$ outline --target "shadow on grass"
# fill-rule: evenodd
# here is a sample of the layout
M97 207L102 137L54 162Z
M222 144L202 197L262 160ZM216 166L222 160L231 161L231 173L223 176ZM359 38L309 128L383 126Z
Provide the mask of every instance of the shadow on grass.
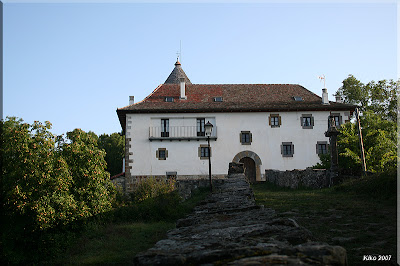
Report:
M194 206L208 195L208 189L198 189L190 199L183 202L176 191L145 200L139 203L127 203L109 212L100 214L89 218L73 222L67 225L37 232L30 232L19 226L18 221L7 221L6 217L2 217L2 223L8 225L2 228L0 245L2 250L0 261L1 265L14 264L33 264L40 263L54 264L99 263L126 262L131 260L136 253L148 249L157 241L164 237L167 231L175 226L175 221L191 212Z
M356 265L363 264L363 256L376 254L383 255L391 255L391 263L396 262L396 221L396 199L397 193L396 176L382 174L347 181L335 187L320 189L298 189L282 188L270 183L252 185L257 203L276 210L278 215L296 219L300 225L310 230L318 241L325 242L331 245L340 245L347 249L349 265Z

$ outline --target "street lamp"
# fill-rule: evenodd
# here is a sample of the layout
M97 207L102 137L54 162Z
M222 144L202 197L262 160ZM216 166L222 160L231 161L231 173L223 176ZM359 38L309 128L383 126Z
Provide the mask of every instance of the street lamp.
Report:
M211 169L211 161L210 154L211 156L210 143L210 139L212 132L213 125L208 121L205 125L205 135L207 136L208 144L208 150L209 168L209 174L210 190L212 193L212 186Z

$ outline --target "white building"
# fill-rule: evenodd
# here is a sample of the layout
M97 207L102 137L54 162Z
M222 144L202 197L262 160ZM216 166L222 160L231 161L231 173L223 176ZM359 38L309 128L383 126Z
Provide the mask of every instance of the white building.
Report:
M330 102L325 88L321 97L299 85L283 84L192 84L177 61L175 67L165 83L160 85L141 102L133 103L133 96L130 97L130 105L117 110L118 115L126 140L125 177L134 181L137 178L152 176L175 176L180 179L208 178L208 158L207 139L204 132L204 124L208 122L212 123L211 150L212 174L213 178L222 178L227 174L229 162L241 162L245 164L246 174L251 181L263 181L266 169L288 170L297 169L304 169L319 162L318 153L327 153L329 140L324 134L328 127L328 117L334 115L337 125L349 120L354 107L340 102Z

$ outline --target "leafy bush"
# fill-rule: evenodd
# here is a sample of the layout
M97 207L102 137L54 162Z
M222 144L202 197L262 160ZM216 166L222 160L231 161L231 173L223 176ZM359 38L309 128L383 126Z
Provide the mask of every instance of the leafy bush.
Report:
M79 129L67 133L67 139L53 135L50 131L51 123L47 122L43 124L36 121L31 125L15 118L9 118L0 122L1 138L0 150L2 167L0 184L1 218L2 226L0 247L11 263L23 263L29 256L32 260L32 254L42 254L38 251L43 248L44 243L52 242L43 238L44 232L49 232L54 228L67 225L73 222L111 210L115 195L115 190L109 178L109 173L105 171L106 165L104 158L105 153L97 147L97 141L93 133L86 133Z
M153 198L157 197L157 196L171 192L175 189L175 180L173 179L169 179L165 181L161 180L159 180L153 177L150 177L140 181L139 180L135 187L133 192L131 195L133 201L136 202L140 202L146 199Z

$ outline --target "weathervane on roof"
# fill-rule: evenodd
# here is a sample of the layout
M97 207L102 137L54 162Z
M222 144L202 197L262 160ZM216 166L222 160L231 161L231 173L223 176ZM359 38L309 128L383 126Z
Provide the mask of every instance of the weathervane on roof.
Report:
M323 79L324 83L324 89L326 87L325 82L326 78L325 80L325 75L323 74L322 76L318 76L318 78L322 81Z
M176 52L178 53L176 53L177 55L177 60L178 62L180 57L181 58L181 39L180 42L180 50Z

